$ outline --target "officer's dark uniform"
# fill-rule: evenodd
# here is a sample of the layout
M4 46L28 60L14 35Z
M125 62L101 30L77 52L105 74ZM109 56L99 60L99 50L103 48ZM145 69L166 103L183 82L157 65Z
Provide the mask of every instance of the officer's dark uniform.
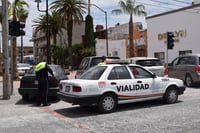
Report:
M54 76L53 73L53 72L47 64L46 62L41 62L37 65L36 65L35 69L36 73L36 78L38 81L38 91L37 106L41 106L39 105L43 104L43 106L47 106L49 105L47 97L48 95L48 72L53 76Z

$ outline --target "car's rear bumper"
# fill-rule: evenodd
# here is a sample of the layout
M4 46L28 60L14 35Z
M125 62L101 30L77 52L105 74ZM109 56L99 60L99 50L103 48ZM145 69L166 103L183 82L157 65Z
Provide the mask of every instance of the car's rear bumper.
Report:
M19 88L18 90L19 94L23 96L27 95L32 96L37 96L38 90L38 88ZM53 88L49 88L48 91L48 96L57 96L57 91L58 93L60 89L58 88L60 87L57 87Z
M97 104L98 100L100 96L101 95L97 95L83 96L77 96L64 93L60 92L58 92L57 95L59 98L59 99L64 101L67 102L74 104L81 105L88 105Z

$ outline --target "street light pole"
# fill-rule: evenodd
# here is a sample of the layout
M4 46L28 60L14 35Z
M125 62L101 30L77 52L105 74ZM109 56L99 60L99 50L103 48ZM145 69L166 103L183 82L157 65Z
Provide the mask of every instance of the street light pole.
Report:
M106 53L108 57L108 34L107 21L107 12L105 11L101 8L94 4L89 4L92 5L99 9L100 10L105 13L105 17L106 29Z
M46 55L47 63L50 64L51 64L51 55L50 42L49 27L49 22L48 15L49 17L48 12L48 0L46 0L46 10L40 10L39 6L39 2L40 4L41 0L35 0L36 3L37 1L37 8L39 12L46 12L46 37L47 41L46 39L47 44L46 47Z

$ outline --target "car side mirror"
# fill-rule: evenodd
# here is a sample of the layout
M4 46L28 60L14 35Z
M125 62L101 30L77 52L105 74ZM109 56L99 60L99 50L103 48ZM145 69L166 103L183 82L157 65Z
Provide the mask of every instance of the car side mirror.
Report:
M152 75L152 78L156 78L156 74L154 72Z

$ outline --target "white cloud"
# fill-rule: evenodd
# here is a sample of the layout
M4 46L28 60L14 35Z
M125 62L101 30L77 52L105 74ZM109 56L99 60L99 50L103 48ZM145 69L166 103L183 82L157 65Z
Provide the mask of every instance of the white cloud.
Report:
M191 0L178 0L183 2L178 2L175 0L170 0L166 1L160 0L136 0L137 2L137 4L141 4L145 5L145 6L148 16L154 15L160 13L174 9L180 8L186 6L190 5L188 4L185 3L190 3L193 1ZM125 14L117 15L112 14L111 11L114 9L118 8L118 4L119 0L90 0L92 4L98 5L101 9L107 12L108 26L109 27L111 27L118 23L124 24L122 23L128 23L129 19L129 15ZM32 27L33 23L32 21L38 17L41 12L40 13L37 9L37 5L35 1L36 0L26 0L30 7L29 12L29 16L27 20L26 25L25 32L26 30L26 36L24 36L24 46L29 46L34 44L28 40L32 39L31 38L32 34ZM94 24L94 28L97 24L101 24L105 26L105 14L97 8L95 7L91 7L91 15L93 16ZM144 27L146 26L145 19L144 17L139 17L135 16L134 18L134 22L138 22L139 21L144 23ZM46 8L45 6L46 2L47 1L43 0L42 1L40 4L40 9L45 10ZM21 45L20 38L18 38L18 45ZM55 0L49 0L49 4L53 1ZM168 3L169 4L164 4L164 3ZM10 0L8 1L12 1L14 0Z

